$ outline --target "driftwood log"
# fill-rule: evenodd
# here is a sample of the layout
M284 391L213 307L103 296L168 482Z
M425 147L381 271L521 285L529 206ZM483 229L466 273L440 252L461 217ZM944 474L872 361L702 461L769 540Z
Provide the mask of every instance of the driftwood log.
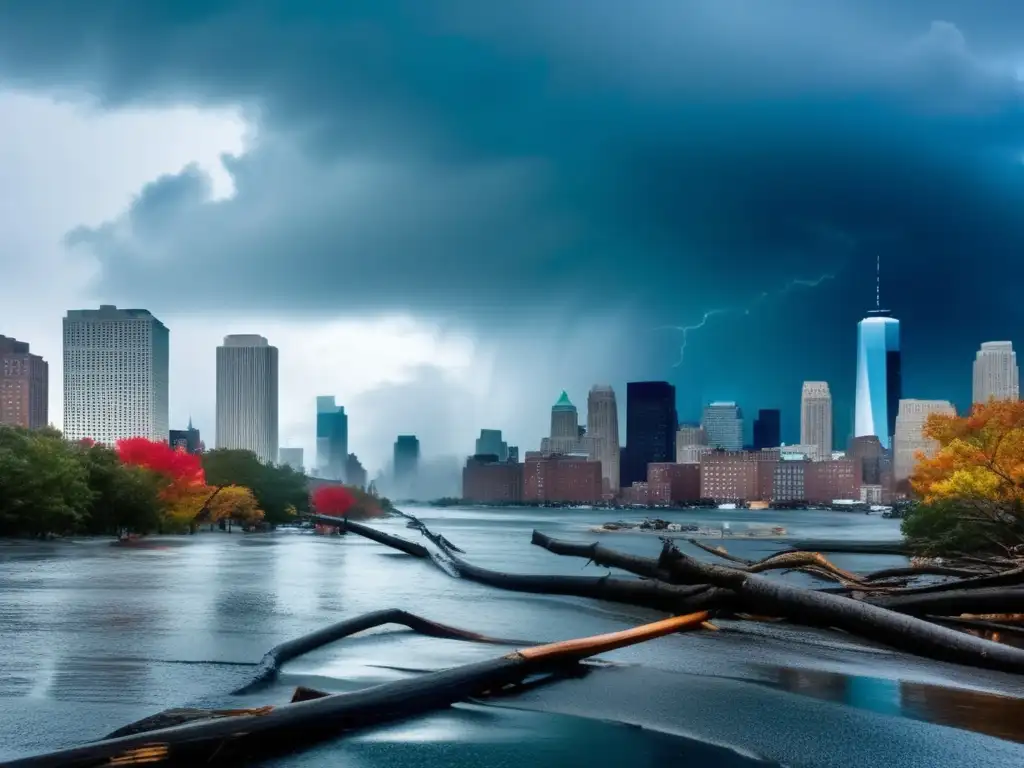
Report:
M327 695L312 690L294 698L303 699L283 706L206 714L205 718L155 730L148 730L7 763L8 768L46 768L136 764L192 766L206 764L237 764L367 726L401 719L521 682L528 676L556 672L559 668L608 651L701 626L709 617L705 611L667 619L624 631L530 647L495 658L348 693Z

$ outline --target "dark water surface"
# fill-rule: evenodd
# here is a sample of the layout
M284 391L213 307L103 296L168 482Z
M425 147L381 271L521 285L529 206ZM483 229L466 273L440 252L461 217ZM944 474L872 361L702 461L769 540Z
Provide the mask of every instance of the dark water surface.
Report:
M508 593L447 576L438 569L353 535L327 538L293 533L253 535L214 533L156 540L153 548L116 548L108 542L0 543L0 760L88 741L164 708L183 706L234 707L284 703L298 684L334 691L352 690L505 653L510 649L435 639L384 628L323 648L288 664L272 687L243 697L227 695L249 679L264 652L278 643L359 613L393 607L485 634L543 642L612 631L661 617L652 611L579 599ZM441 712L370 730L266 763L284 766L648 766L678 764L727 767L752 765L913 767L1024 766L1024 683L1020 678L917 659L835 633L810 631L774 624L721 622L722 631L674 635L601 657L616 664L495 702L463 704ZM578 559L557 557L529 544L531 529L591 542L589 527L609 519L608 512L581 510L481 510L409 508L462 548L473 563L518 573L606 574ZM899 523L864 515L811 511L729 511L671 513L674 521L722 524L737 532L752 523L782 525L795 538L897 539ZM632 552L656 554L657 535L603 534L602 541ZM897 556L835 555L838 566L870 571L906 562ZM725 542L735 554L761 558L780 544L748 539ZM418 536L397 519L378 524L401 535Z

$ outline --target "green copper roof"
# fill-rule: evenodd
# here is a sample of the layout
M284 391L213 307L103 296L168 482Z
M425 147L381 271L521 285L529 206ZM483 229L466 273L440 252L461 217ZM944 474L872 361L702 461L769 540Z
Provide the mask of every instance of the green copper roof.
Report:
M560 396L554 406L556 408L564 407L565 408L574 408L574 407L569 398L566 391L563 390Z

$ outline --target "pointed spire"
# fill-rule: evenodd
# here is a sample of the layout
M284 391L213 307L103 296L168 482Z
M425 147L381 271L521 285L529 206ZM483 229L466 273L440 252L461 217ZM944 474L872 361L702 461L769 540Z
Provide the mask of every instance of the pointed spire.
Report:
M194 427L193 427L191 415L189 415L189 418L187 430L190 431L194 431Z
M560 396L556 402L553 407L558 408L574 408L565 390L563 390Z

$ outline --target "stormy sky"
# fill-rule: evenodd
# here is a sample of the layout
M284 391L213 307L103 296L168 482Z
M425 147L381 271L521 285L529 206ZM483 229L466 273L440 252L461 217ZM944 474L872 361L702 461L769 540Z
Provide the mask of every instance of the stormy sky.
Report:
M151 308L172 330L171 423L193 417L212 443L214 347L226 332L261 332L282 349L282 443L312 448L313 398L334 392L350 412L353 449L380 467L398 432L417 432L426 455L466 454L479 427L500 428L524 450L536 447L561 388L582 407L591 384L665 378L677 385L681 417L695 420L708 399L736 399L751 418L759 407L781 407L785 440L798 439L800 382L826 379L834 392L837 442L851 429L856 323L874 303L875 259L882 261L882 302L902 321L905 396L969 402L971 361L980 341L1019 338L1024 262L1024 103L1022 96L1024 5L1014 0L830 0L518 0L511 2L384 0L109 0L101 4L54 0L11 0L0 5L0 252L3 263L3 332L27 340L52 362L51 418L60 425L60 318L65 309L106 303Z

